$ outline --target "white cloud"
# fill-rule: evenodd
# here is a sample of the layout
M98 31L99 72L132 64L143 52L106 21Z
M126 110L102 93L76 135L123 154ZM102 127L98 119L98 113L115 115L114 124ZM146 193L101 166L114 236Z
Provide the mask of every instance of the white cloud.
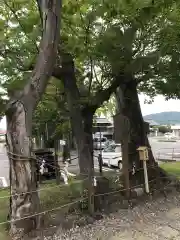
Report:
M151 104L144 103L145 99L149 99L148 97L142 94L140 94L139 97L142 113L143 115L147 115L153 113L157 113L167 111L179 111L180 113L180 100L173 100L173 99L166 101L164 97L160 95L159 95L154 98L154 102Z

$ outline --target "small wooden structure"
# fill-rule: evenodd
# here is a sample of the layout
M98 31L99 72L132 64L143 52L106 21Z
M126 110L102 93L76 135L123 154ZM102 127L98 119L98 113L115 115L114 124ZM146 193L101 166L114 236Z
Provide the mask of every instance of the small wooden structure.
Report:
M139 157L140 161L144 161L143 162L144 175L145 187L146 193L149 193L149 185L148 178L147 167L146 163L149 159L148 152L148 147L146 146L140 146L137 150L139 153Z
M146 146L141 146L137 149L139 152L139 156L140 160L147 161L149 159L148 152L148 147Z

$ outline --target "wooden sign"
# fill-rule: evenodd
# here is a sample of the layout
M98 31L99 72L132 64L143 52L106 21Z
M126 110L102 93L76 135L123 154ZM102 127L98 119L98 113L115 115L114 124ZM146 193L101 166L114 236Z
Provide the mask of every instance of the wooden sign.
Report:
M130 138L130 126L129 119L125 116L119 113L120 114L116 114L113 118L114 122L114 131L115 141L116 143L120 143L125 139L127 139L128 142Z

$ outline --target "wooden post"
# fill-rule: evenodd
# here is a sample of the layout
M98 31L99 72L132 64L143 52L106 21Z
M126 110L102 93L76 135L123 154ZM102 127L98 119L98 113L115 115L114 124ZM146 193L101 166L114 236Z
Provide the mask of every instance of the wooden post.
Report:
M143 160L144 176L145 182L145 187L146 193L149 193L149 187L148 176L147 169L146 160Z
M38 167L37 176L38 174L37 178L39 182L39 184L42 184L42 177L40 172L40 168L39 165L40 167L39 160L37 158L36 162L37 160L37 169Z
M50 140L49 139L48 128L47 121L46 123L46 141Z
M122 161L123 169L122 167L123 172L124 182L124 186L126 190L126 197L129 198L130 196L130 188L129 173L129 163L128 148L128 139L126 138L125 137L123 141L122 139Z
M99 169L100 175L102 175L102 167L103 163L102 158L102 154L100 154L98 155Z
M88 208L89 214L93 216L94 214L94 170L92 166L94 166L94 164L89 164L88 175ZM94 154L88 153L92 155L91 158L92 162L93 160L93 155Z
M150 160L149 159L148 151L148 147L146 146L141 146L137 149L139 152L139 157L140 161L143 161L144 177L145 185L145 189L146 193L149 193L149 184L148 179L147 166L146 161Z
M54 140L54 162L55 170L56 180L56 184L59 185L60 183L60 167L58 161L58 153L57 155L58 147L58 141L56 140Z
M101 130L99 127L100 135L100 154L102 154L102 143L101 140L102 142Z
M92 170L89 169L88 178L88 208L89 214L93 216L94 214L94 181L93 177Z

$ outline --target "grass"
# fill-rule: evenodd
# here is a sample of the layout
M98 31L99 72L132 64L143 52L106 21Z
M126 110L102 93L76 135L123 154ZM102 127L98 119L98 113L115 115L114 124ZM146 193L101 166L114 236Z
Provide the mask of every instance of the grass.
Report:
M0 222L2 222L7 221L7 217L9 204L9 198L5 198L1 199L2 197L10 195L9 194L9 189L4 189L6 190L0 190ZM3 240L4 240L8 239L6 231L6 225L0 225L0 239Z
M55 180L51 181L47 181L42 184L41 185L40 190L41 188L40 195L41 211L51 210L51 209L60 207L61 206L65 204L70 203L74 200L78 198L80 198L83 193L83 188L82 181L80 180L72 180L72 182L68 185L56 185ZM5 190L0 190L0 223L3 222L7 221L7 217L9 206L9 197L5 198L10 195L9 189L3 189ZM8 239L6 229L7 225L3 224L5 225L0 225L0 240L4 240ZM64 211L68 211L67 207Z
M83 193L83 185L81 180L76 180L72 179L71 183L68 185L61 185L57 186L55 182L55 180L47 181L46 181L42 184L41 185L40 189L41 189L40 193L41 211L52 210L50 209L57 208L63 205L71 202L81 197ZM7 221L7 217L9 205L9 198L3 198L1 197L9 196L9 189L3 189L5 190L0 190L0 222L2 222ZM174 175L180 178L180 162L167 162L169 163L165 163L161 164L161 168L162 168L169 173L169 174ZM5 229L6 225L0 225L0 240L8 240L7 233ZM102 175L107 175L106 177L114 179L114 177L115 177L113 172L106 172ZM63 210L68 212L68 209Z
M162 168L170 174L178 177L179 179L180 177L180 162L167 162L169 163L164 163L160 165L161 167Z

